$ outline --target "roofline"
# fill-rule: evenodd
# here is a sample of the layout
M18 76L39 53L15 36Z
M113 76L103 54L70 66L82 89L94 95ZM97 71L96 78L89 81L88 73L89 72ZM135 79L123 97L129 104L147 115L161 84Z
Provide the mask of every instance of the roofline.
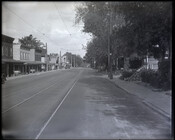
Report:
M15 38L2 34L2 36L9 37L7 38L13 39L14 42Z

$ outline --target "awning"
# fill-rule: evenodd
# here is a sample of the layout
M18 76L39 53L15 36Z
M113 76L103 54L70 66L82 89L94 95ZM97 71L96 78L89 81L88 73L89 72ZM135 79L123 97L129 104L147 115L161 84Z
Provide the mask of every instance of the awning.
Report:
M26 66L28 64L46 64L44 62L32 61L25 61Z
M7 62L11 63L15 62L20 63L24 63L24 61L17 60L11 59L7 59L9 58L5 59L2 59L2 62L1 63Z
M18 63L27 64L25 65L30 64L46 64L44 62L36 61L24 61L11 59L2 59L2 63L1 61L2 64L9 62L7 63Z

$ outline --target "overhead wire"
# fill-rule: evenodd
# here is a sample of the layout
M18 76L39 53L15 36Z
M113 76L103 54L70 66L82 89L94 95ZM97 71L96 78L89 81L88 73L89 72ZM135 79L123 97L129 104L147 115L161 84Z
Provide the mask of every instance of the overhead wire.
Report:
M13 11L7 7L8 6L3 5L5 8L17 17L22 21L33 29L33 30L38 32L48 39L53 42L56 42L54 41L51 39L50 40L50 36L49 38L45 33L43 33L38 30L33 26L26 21L21 17L19 16ZM56 43L56 44L57 44L58 43Z
M71 34L68 29L67 26L64 21L59 11L59 10L54 2L53 3L56 9L57 10L61 20L62 20L63 23L66 28L66 29L70 36L71 36Z
M28 22L18 15L13 11L10 9L5 5L3 5L5 8L17 17L31 28L35 31L39 32L42 36L43 38L43 36L50 40L51 41L55 43L53 44L58 44L58 43L51 39L49 38L51 37L47 36L47 34L42 32L37 29L32 25L28 23ZM67 26L64 21L55 3L53 3L56 9L57 10L61 20L62 20L63 23L66 29L69 34L71 39L72 39L72 36L70 35L72 35L68 29ZM75 49L73 50L69 50L71 51L82 50L80 49ZM78 45L74 42L76 46Z
M3 6L16 16L20 19L26 24L36 31L41 33L42 35L43 33L36 29L30 24L24 20L24 19L19 16L14 12L6 6L4 4Z
M55 3L53 1L53 4L58 12L59 16L63 23L66 28L67 31L70 35L70 39L72 39L72 35L71 37L72 33L70 33L70 32L67 27L67 26L62 17ZM65 49L63 50L75 51L77 50L73 50ZM82 49L77 49L80 50ZM76 43L75 45L77 45ZM62 47L62 49L63 49L63 48Z
M63 23L66 28L67 31L70 35L74 34L78 34L76 33L71 33L68 29L66 24L62 17L60 12L59 12L58 8L54 2L53 3L56 9L57 10L61 20L62 20ZM73 9L75 8L73 7L75 6L71 5ZM75 5L75 2L74 3ZM71 36L71 37L72 37L73 36Z

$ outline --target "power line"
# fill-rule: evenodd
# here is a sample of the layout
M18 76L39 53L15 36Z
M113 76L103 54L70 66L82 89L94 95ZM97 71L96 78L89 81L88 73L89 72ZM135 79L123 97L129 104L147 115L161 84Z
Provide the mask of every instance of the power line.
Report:
M54 5L56 9L57 10L61 20L62 20L63 23L66 28L67 32L71 35L71 34L68 29L67 26L64 21L57 7L55 3L53 2Z
M60 13L55 3L53 2L54 5L59 14L60 18L61 19L63 23L66 28L67 32L70 34L70 39L72 39L72 38L71 34L72 35L69 31ZM71 51L75 51L77 50L68 50ZM78 50L76 51L80 50L82 49L76 49ZM78 45L76 43L73 44ZM67 50L69 49L64 49ZM80 44L81 44L81 43L80 42Z
M10 11L10 12L16 16L22 21L29 26L34 30L40 33L45 37L49 39L50 41L54 42L56 41L52 41L54 40L50 39L50 37L49 37L44 33L43 33L36 29L30 24L21 17L19 16L13 11L6 6L4 4L4 7ZM56 42L56 44L57 44L57 43Z
M48 34L43 33L35 28L35 27L28 23L28 22L18 15L13 11L6 6L4 5L5 8L10 12L20 19L21 21L29 26L31 27L29 28L31 28L35 31L39 32L42 36L43 37L45 37L48 38L50 41L55 42L53 43L57 45L58 43L51 39L50 38L50 37L46 35ZM66 28L68 33L70 34L70 38L72 39L71 33L69 31L60 13L55 3L54 2L55 7L57 10L59 14L62 21ZM74 42L76 46L78 44ZM77 51L80 50L82 49L78 49ZM72 51L76 51L74 50L69 50Z
M29 26L34 30L42 34L42 35L46 35L45 34L36 29L30 24L23 19L23 18L19 16L13 11L6 6L4 4L4 6L8 11L9 9L9 13L10 12L16 16L22 21ZM49 39L49 38L48 37L48 39Z
M83 49L73 49L73 50L61 48L62 50L69 51L79 51Z
M42 33L40 34L45 35L43 33L36 29L30 24L24 20L24 19L19 16L14 12L6 6L5 5L3 6L16 16L20 19L26 24L36 31Z

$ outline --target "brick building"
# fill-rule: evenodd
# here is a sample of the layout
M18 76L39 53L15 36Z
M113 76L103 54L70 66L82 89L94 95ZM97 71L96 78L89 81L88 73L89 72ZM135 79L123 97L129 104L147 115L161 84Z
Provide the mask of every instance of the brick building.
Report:
M21 62L20 64L18 63L19 64L14 64L14 67L15 71L18 71L23 74L28 73L29 73L32 71L30 70L35 71L41 71L41 67L43 63L42 61L41 63L41 50L34 49L27 46L22 45L19 43L14 43L13 46L13 59L16 60L17 60Z
M12 76L14 71L14 63L18 63L20 64L23 62L13 60L13 44L14 38L10 37L11 36L3 35L2 33L2 49L1 47L2 54L1 69L2 70L1 73L3 73L8 77Z

